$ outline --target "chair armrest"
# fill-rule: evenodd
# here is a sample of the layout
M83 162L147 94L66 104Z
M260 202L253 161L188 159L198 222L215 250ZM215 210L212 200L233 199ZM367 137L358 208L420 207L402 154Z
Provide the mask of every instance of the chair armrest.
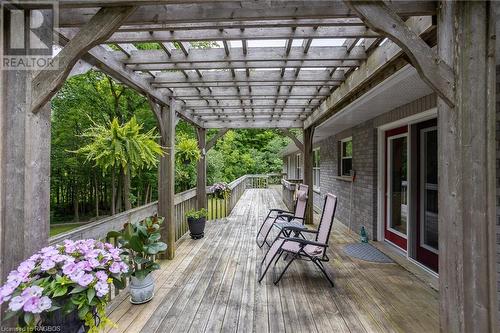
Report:
M292 241L300 243L301 247L303 247L307 245L319 246L320 247L327 248L328 246L328 244L318 242L301 238L295 237L287 237L289 238L283 237L284 240L285 238L285 242L288 241Z
M288 211L280 209L269 209L270 214L272 212L277 212L279 214L293 214L293 212Z
M308 229L308 228L304 226L304 227L289 226L285 226L281 229L288 231L297 232L303 233L301 232L313 233L317 233L317 231L315 230Z
M285 218L289 220L290 221L295 219L304 221L304 218L295 216L291 213L282 213L277 215L277 218Z

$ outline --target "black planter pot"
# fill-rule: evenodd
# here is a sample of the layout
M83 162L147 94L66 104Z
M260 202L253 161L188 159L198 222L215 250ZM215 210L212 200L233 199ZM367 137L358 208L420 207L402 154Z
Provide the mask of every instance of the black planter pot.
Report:
M188 218L188 224L190 232L190 235L192 239L200 239L204 237L204 232L206 219L204 216L203 218L197 219L192 218Z
M77 310L65 315L62 310L58 310L48 313L41 313L41 323L39 327L44 331L60 332L71 333L83 333L88 332L88 327L85 326L83 321L79 318Z

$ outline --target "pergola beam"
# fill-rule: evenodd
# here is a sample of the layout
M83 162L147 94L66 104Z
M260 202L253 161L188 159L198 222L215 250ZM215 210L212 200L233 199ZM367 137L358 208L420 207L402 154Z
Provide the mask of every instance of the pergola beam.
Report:
M355 71L349 75L341 86L334 90L330 96L305 120L304 125L306 128L318 123L324 119L339 111L338 106L347 99L352 96L362 87L384 69L388 67L392 62L403 55L403 51L398 45L391 41L387 41L385 44L375 49L366 61ZM415 17L409 19L405 24L418 35L421 35L433 28L432 18L428 17Z
M204 122L204 127L208 129L210 128L215 129L244 129L261 128L265 129L282 128L301 128L303 122L300 120L275 120L271 121L267 120L257 120L247 119L249 120L227 121L210 121Z
M188 75L187 79L182 73L172 72L159 73L154 80L150 81L153 85L160 84L197 83L210 83L214 84L232 82L271 82L273 83L278 81L283 82L298 81L308 82L327 81L334 81L339 82L345 79L343 71L337 71L334 75L330 76L330 70L313 70L303 71L296 77L294 71L286 70L282 76L281 70L269 70L265 71L251 71L248 77L244 71L235 71L234 76L231 72L225 71L216 71L218 72L208 71L204 72L202 79L197 75Z
M378 32L388 37L404 50L406 54L424 82L434 89L437 94L441 97L452 107L454 106L454 74L452 68L439 58L436 51L432 49L413 31L409 28L399 16L382 1L374 1L366 2L345 0L346 4L356 12L369 27Z
M262 0L256 1L250 0L242 1L226 1L215 3L208 3L201 6L178 4L165 4L165 1L158 1L156 5L148 5L140 6L137 11L125 22L129 25L163 24L197 22L201 18L205 21L217 22L226 21L230 18L234 20L295 19L351 18L357 17L356 13L339 1L312 0L308 1L290 1L282 0L272 1ZM391 4L397 14L404 16L433 15L437 12L435 3L430 1L395 1ZM89 16L94 14L98 9L90 8L66 8L61 8L60 27L74 27L81 26L88 22Z
M312 46L306 54L302 47L292 47L288 55L283 48L275 47L249 47L245 54L245 48L239 49L233 48L231 54L228 56L223 48L193 49L189 50L189 57L181 50L172 50L171 56L166 55L162 50L141 50L133 52L130 57L124 55L120 52L115 52L115 57L119 60L128 65L138 64L199 63L224 62L240 62L251 61L258 62L281 61L328 61L351 60L363 60L367 58L363 47L357 46L347 53L347 48L343 46Z
M343 61L339 60L311 60L307 59L296 61L286 61L274 59L265 60L262 57L260 61L226 61L225 59L221 59L217 62L204 62L192 63L188 62L178 63L151 63L131 65L126 66L134 71L148 71L187 70L212 70L219 69L223 70L252 69L260 69L269 68L273 69L282 67L291 68L295 68L299 67L304 68L324 68L337 67L356 68L360 66L361 61L357 60L347 60ZM123 59L123 55L119 57Z
M220 129L208 142L206 145L206 150L207 152L212 148L214 147L218 140L224 136L229 130L227 129Z
M107 39L135 9L135 7L118 7L116 8L105 8L100 10L66 45L54 58L52 62L56 68L48 70L41 70L34 78L32 84L32 98L31 111L36 112L46 103L47 103L63 84L76 62L89 50L94 46Z
M217 41L240 40L263 39L287 39L291 38L300 39L352 38L370 38L379 37L379 34L363 26L354 26L340 27L337 26L333 27L321 27L316 29L309 27L304 27L296 28L294 32L289 28L243 28L235 28L216 30L217 29L207 30L149 31L149 30L133 32L116 32L105 42L110 43L130 43L153 42L166 42L181 41L185 42L198 41Z
M287 128L283 128L279 130L281 131L281 132L293 141L296 146L300 151L304 152L304 146L303 142L298 139L297 136L288 129Z

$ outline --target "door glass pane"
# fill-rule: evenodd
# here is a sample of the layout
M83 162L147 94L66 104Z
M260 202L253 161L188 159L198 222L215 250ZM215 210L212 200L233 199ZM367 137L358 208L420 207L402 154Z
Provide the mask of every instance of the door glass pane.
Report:
M438 197L437 168L437 130L432 130L424 132L423 142L424 152L424 189L423 193L424 197L423 236L423 240L424 244L438 251Z
M390 208L390 227L395 230L405 235L407 234L407 216L408 212L407 197L408 193L407 188L407 136L404 137L396 138L390 140L390 149L391 155L390 164Z

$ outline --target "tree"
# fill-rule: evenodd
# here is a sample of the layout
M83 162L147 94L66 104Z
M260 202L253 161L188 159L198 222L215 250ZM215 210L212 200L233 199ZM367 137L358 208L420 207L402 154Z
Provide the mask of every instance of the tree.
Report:
M90 143L75 152L85 155L87 161L93 161L97 167L101 168L103 172L111 172L112 176L112 214L116 214L116 189L115 184L116 172L117 168L123 178L123 198L126 210L131 209L130 194L130 174L144 168L150 168L156 166L158 162L158 157L164 154L162 147L157 142L158 136L154 134L154 128L145 133L141 133L142 125L138 124L134 115L126 124L120 125L116 117L107 126L96 124L84 132L82 136L90 140Z

